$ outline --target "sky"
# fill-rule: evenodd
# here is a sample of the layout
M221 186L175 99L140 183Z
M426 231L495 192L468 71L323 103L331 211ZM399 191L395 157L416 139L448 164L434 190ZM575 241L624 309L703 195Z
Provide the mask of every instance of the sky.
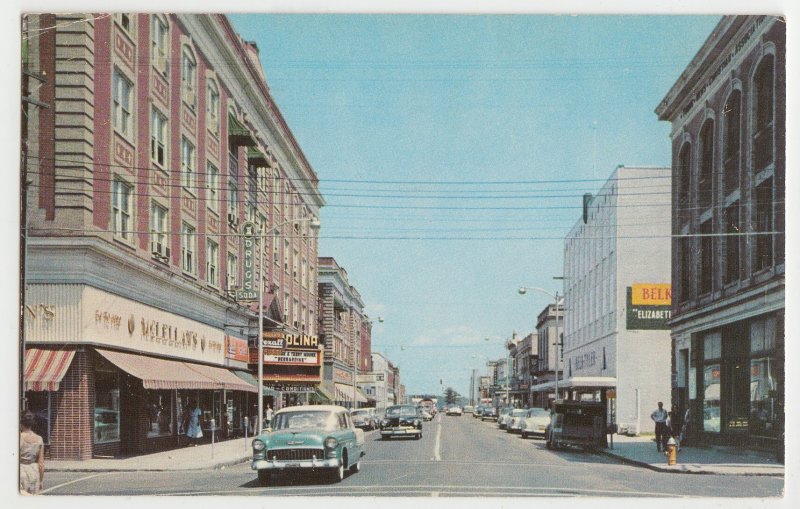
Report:
M597 190L617 166L671 166L669 124L658 120L654 110L720 20L715 16L394 15L232 14L230 20L244 39L257 42L271 92L318 177L327 204L321 211L319 255L335 257L360 293L373 324L372 349L386 354L399 368L408 394L439 393L448 386L467 396L473 368L484 375L486 361L504 356L503 342L515 332L522 337L535 331L535 317L553 298L542 292L517 293L520 286L540 287L552 293L562 292L561 282L552 278L563 273L563 239L581 215L581 194ZM653 187L655 196L668 197L668 189Z

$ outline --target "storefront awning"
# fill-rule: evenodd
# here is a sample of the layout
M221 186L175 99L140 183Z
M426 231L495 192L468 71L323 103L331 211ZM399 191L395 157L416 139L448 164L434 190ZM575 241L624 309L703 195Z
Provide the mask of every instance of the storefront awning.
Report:
M229 141L232 146L255 146L257 143L247 127L240 122L233 115L229 115L228 130Z
M331 403L335 401L335 397L330 394L321 386L316 388L316 396L323 402L327 403Z
M238 377L223 368L218 368L179 361L169 360L97 348L96 351L110 362L129 374L142 380L144 389L224 389L257 392L257 388L245 383Z
M579 389L583 388L587 389L608 388L616 387L616 377L573 377L568 379L559 381L559 388L568 388Z
M63 349L55 350L36 348L27 348L25 352L25 370L24 374L25 390L38 391L58 391L60 383L74 358L75 351L71 349L67 350Z
M354 386L340 383L335 383L336 397L336 401L353 401L353 387ZM366 397L357 389L356 392L356 402L366 403L367 401Z

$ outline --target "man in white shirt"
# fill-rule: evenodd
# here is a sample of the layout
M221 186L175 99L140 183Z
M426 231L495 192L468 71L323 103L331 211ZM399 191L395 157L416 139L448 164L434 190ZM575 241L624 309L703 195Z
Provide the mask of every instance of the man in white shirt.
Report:
M658 408L651 413L651 418L655 423L655 433L658 452L662 452L662 446L665 446L668 439L668 433L667 424L668 412L663 407L663 402L658 402Z

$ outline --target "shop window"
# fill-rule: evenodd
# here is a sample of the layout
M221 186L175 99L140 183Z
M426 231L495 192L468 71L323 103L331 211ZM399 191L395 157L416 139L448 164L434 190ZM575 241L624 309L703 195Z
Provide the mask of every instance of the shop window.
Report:
M771 435L775 433L775 426L777 422L777 409L776 400L778 392L777 381L775 374L775 359L771 357L759 357L750 360L750 433L757 435Z
M32 429L35 433L42 437L45 444L50 444L50 438L51 404L50 396L52 394L48 391L30 391L26 392L27 410L34 416L34 423Z
M115 372L95 371L95 397L94 420L94 439L95 445L120 441L120 393L118 376Z
M703 387L704 391L703 404L703 430L709 432L720 432L720 363L705 365L704 372Z
M146 391L146 397L148 424L147 433L148 438L162 436L166 436L172 434L173 424L173 408L171 396L171 391Z

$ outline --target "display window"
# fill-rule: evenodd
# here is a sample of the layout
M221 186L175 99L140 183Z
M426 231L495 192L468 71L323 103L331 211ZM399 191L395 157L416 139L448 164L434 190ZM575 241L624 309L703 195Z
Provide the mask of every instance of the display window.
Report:
M172 391L160 390L162 391L146 391L146 398L148 425L147 432L148 438L171 435L173 428L174 405L172 405Z
M703 407L703 430L709 432L720 432L720 368L720 364L711 364L704 367L704 381L703 388L704 392Z
M116 372L106 371L95 371L95 397L94 420L94 440L96 444L115 442L120 441L120 398L119 377Z
M46 391L29 391L26 393L27 407L27 411L31 413L34 417L34 423L32 429L37 435L41 436L45 444L49 444L50 432L51 408L51 403L50 392Z

